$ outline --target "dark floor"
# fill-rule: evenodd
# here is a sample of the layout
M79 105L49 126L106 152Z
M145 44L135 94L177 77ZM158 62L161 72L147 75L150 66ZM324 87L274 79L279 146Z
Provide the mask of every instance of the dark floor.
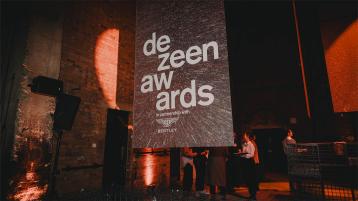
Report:
M180 187L173 189L169 189L169 156L165 154L152 154L147 154L139 155L135 157L136 171L136 176L134 180L129 183L128 189L121 193L117 192L110 195L104 195L99 192L91 192L85 191L75 194L68 194L57 200L71 200L75 201L90 200L124 200L138 200L153 201L166 200L180 201L203 200L211 200L215 201L222 200L234 201L247 200L248 194L247 188L243 185L234 188L233 193L228 193L225 197L218 195L196 195L195 191L189 193L181 191ZM257 200L268 201L288 201L294 200L290 194L288 180L283 174L270 174L265 176L265 179L260 184L260 190L257 194ZM209 192L208 186L204 191Z

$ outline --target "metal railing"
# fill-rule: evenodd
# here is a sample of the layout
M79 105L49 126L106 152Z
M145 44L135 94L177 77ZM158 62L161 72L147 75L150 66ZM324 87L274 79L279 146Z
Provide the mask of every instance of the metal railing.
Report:
M288 171L291 191L298 197L302 197L317 200L356 200L358 192L357 187L357 171L358 144L350 144L342 142L337 142L333 143L310 143L290 144L287 149Z

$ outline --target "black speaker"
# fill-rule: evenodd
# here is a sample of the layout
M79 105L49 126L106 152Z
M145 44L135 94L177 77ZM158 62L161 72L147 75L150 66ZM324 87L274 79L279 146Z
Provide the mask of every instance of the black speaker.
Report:
M57 96L62 93L63 89L63 82L60 80L50 78L42 76L37 76L32 80L31 89L32 92L41 94L46 95L53 96Z
M126 173L127 152L128 134L128 124L129 112L121 110L108 109L107 118L107 123L105 145L104 155L103 172L103 177L102 175L103 183L103 190L106 192L113 190L113 188L120 188L125 185Z
M67 130L71 130L75 116L77 112L81 99L78 97L65 94L60 94L56 99L56 107L54 117L54 121L53 128L56 130L60 130L62 129Z

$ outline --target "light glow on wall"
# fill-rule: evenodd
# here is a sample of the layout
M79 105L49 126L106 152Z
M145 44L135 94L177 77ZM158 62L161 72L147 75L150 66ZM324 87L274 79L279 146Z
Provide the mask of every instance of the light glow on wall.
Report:
M358 111L358 42L358 20L355 20L341 33L337 36L333 42L328 46L326 43L325 50L325 57L331 92L334 110L336 112L347 112ZM329 26L326 32L330 31ZM323 31L323 39L325 33Z
M42 185L38 184L40 183L39 177L35 171L35 162L33 161L31 162L30 163L29 167L27 170L25 178L21 179L21 183L20 181L19 184L16 188L16 193L12 196L9 198L17 201L29 201L38 200L46 193L48 185Z
M146 154L145 156L144 154L144 182L146 186L152 185L154 181L154 174L155 168L154 170L155 164L155 159L154 155L150 154Z
M119 109L116 102L117 82L118 65L119 51L120 33L118 29L108 29L100 34L97 39L95 48L94 53L94 64L97 78L104 98L109 108L115 109Z

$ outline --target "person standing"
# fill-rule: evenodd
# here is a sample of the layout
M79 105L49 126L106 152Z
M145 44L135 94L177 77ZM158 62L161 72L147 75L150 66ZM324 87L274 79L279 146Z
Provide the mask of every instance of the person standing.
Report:
M254 158L255 152L255 147L251 141L250 142L249 136L247 132L244 132L243 136L243 141L242 148L239 152L239 154L242 158L242 166L244 173L244 179L249 191L250 196L249 199L251 199L256 200L257 184L257 179L256 175Z
M193 165L194 167L193 161L193 157L197 156L196 155L191 149L192 148L184 147L182 153L181 159L183 170L184 168L183 183L183 190L189 192L192 190L193 176Z
M293 131L290 129L287 130L287 135L285 139L282 141L284 153L287 154L288 152L288 145L291 144L296 144L296 140L293 137Z
M226 161L228 153L227 147L213 147L209 149L209 154L206 174L207 182L210 186L210 193L212 194L216 194L216 187L218 186L220 190L220 194L225 198L226 194Z
M284 154L286 154L286 160L287 160L286 162L288 166L289 155L288 155L291 150L291 152L294 150L290 149L292 150L289 149L289 145L293 145L296 144L296 140L293 137L293 131L291 129L287 129L287 135L286 137L282 142ZM295 189L294 184L293 184L291 179L289 179L289 183L290 189ZM288 172L288 169L287 170Z
M203 148L195 147L197 148L192 148L193 152L196 153L196 154L193 159L194 164L196 173L196 179L195 186L197 194L197 195L202 194L206 194L206 192L204 190L205 178L205 174L207 159L207 151Z
M253 144L255 149L254 154L253 160L254 158L255 169L257 181L257 190L259 190L259 184L261 176L260 171L261 173L260 168L260 162L259 158L258 147L256 141L256 135L251 135L250 138L251 143Z
M240 180L241 170L239 164L240 158L237 154L238 151L241 146L240 139L238 135L234 132L233 134L234 138L234 146L230 147L228 147L228 151L227 170L227 184L226 191L232 193L234 192L234 187L238 185Z

